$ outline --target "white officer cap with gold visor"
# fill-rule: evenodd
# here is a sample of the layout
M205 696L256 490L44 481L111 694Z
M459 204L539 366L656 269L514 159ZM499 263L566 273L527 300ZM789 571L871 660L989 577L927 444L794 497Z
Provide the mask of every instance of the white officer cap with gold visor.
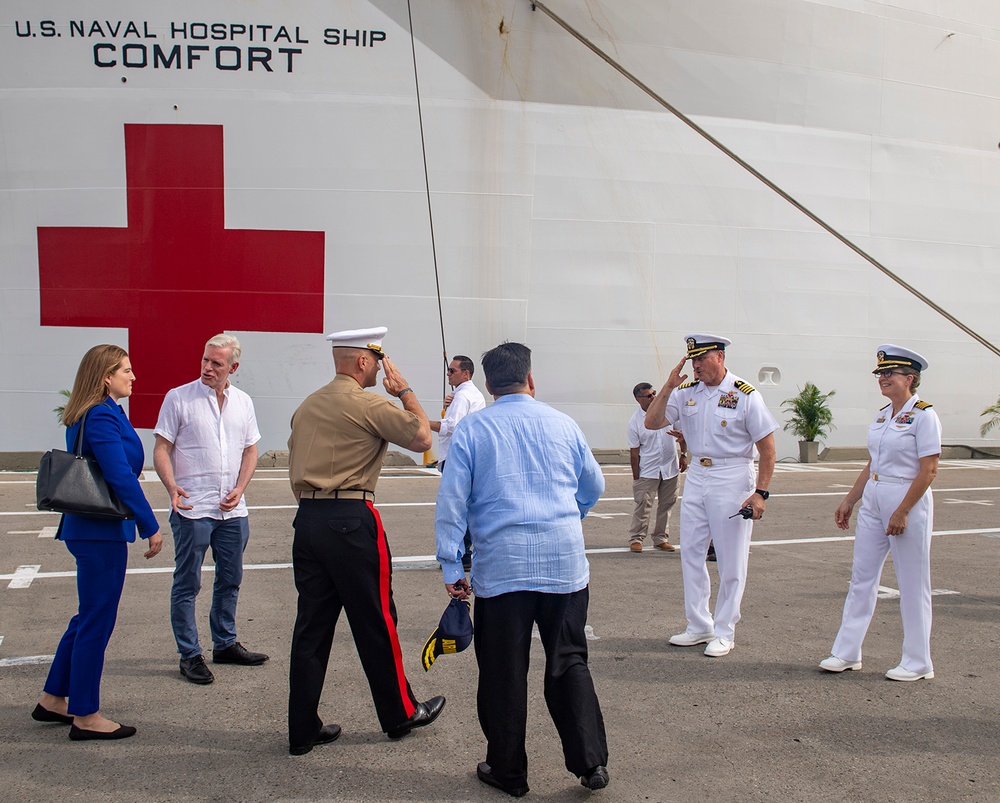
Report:
M332 333L326 336L326 340L331 342L333 348L341 347L366 349L372 351L381 360L385 355L382 348L382 341L387 333L387 327L375 327L375 328L347 330Z
M685 343L687 347L687 359L693 359L714 350L724 350L726 346L732 345L732 341L728 339L717 335L706 333L693 333L685 336Z
M872 373L877 373L895 368L911 369L920 372L927 369L928 363L924 357L916 352L894 344L883 344L877 347L877 367Z

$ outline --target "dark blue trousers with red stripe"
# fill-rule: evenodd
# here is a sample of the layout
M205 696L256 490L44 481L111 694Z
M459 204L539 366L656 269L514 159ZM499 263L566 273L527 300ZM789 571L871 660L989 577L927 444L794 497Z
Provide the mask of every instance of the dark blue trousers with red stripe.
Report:
M342 609L346 612L383 732L399 726L414 713L417 702L406 678L396 629L397 617L391 591L391 556L379 514L371 503L360 500L336 499L302 499L294 522L293 569L298 598L297 615L291 644L289 710L289 744L296 746L313 743L323 723L317 712L337 622Z

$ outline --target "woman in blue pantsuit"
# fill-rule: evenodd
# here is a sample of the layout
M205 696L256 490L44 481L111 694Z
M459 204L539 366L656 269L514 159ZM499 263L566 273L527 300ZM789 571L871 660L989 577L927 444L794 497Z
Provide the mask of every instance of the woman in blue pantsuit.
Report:
M138 481L145 460L141 441L118 402L131 394L134 377L127 353L118 346L102 345L91 348L82 360L61 421L67 425L67 448L72 451L83 423L82 452L95 457L110 488L134 512L134 521L99 520L65 513L57 534L76 560L79 607L60 642L42 694L32 715L37 721L71 724L71 740L120 739L134 735L137 729L111 721L100 714L100 686L105 650L114 628L127 565L127 544L135 541L137 527L141 537L149 539L148 560L160 552L162 544L158 523Z

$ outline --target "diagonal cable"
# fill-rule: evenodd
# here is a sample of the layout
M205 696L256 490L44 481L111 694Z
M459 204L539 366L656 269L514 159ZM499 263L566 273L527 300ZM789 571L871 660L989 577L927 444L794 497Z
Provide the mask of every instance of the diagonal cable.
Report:
M552 20L646 94L685 124L823 229L867 261L885 275L996 355L1000 357L1000 349L966 325L892 271L793 197L714 137L605 52L548 8L542 1L532 0L532 8L541 10Z

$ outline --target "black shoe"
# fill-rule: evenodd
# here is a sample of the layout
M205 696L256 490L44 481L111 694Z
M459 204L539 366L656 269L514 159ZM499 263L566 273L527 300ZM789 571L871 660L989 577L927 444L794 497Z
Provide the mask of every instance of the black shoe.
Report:
M591 790L598 790L607 787L610 781L610 777L607 768L602 765L598 765L580 777L581 785Z
M136 727L121 725L114 731L110 732L102 732L82 729L74 725L70 727L69 736L70 740L78 741L89 740L115 740L127 738L135 735L137 731Z
M706 558L706 562L717 562L716 552L714 547L710 547L707 553Z
M199 654L189 659L181 659L179 663L180 672L184 678L193 683L202 685L214 682L214 676L207 666L203 654Z
M270 659L268 655L261 653L249 652L240 642L236 642L223 650L213 650L213 663L220 663L237 664L247 666L254 666L262 664Z
M507 787L503 785L492 775L490 765L485 762L480 762L477 767L477 776L481 782L498 789L514 797L521 797L525 795L529 792L529 787L526 785L522 787Z
M290 755L297 756L304 755L308 753L316 746L327 744L333 742L340 736L342 731L341 726L334 724L324 725L317 736L311 743L301 746L289 746L289 751Z
M436 696L425 702L418 703L414 714L407 720L399 726L387 731L387 736L392 739L399 739L409 734L412 729L426 726L434 722L444 708L446 700L444 696Z
M68 724L72 725L74 721L74 717L53 712L46 709L39 703L32 712L31 717L36 721L50 723Z

